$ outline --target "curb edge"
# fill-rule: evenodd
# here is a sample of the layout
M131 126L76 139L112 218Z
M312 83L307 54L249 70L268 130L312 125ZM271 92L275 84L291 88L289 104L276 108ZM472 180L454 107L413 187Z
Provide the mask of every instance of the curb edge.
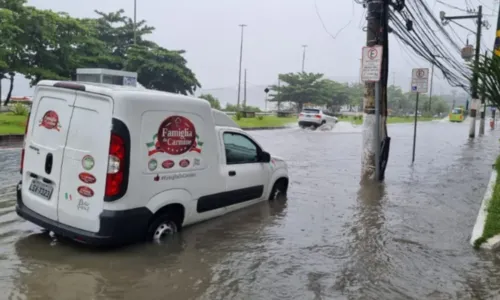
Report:
M483 235L484 227L486 219L488 214L487 210L490 200L491 202L493 192L498 174L496 170L493 170L490 177L485 194L484 195L482 201L476 220L475 224L472 231L471 238L469 242L474 247L474 242ZM479 247L485 249L493 249L500 245L500 235L496 235L488 240Z

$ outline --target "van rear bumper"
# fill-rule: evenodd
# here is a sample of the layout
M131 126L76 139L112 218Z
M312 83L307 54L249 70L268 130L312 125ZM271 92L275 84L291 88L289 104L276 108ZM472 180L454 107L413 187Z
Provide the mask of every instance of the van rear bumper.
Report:
M116 246L138 242L145 239L149 221L153 215L146 207L120 211L104 210L100 216L100 230L96 233L72 227L45 217L39 214L25 206L22 199L22 181L17 185L17 198L16 211L19 216L39 226L62 236L87 244L98 246Z

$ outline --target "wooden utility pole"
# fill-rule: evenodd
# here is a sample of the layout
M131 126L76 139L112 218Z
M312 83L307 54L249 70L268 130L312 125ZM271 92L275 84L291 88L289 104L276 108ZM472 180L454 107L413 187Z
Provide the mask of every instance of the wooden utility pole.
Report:
M370 82L366 82L363 103L364 110L362 156L362 180L370 179L383 180L388 157L390 139L387 135L386 116L387 118L387 98L388 60L388 34L387 30L388 26L389 0L366 0L367 12L367 38L366 45L370 47L377 45L383 45L381 76L379 83L380 88L376 88L376 83ZM381 117L379 122L376 122L377 118L375 115L376 98L379 100L378 106ZM378 159L380 167L379 178L375 178L375 164ZM380 144L375 143L377 130L378 130L381 142ZM379 159L374 158L378 152L377 148L381 149ZM379 124L377 129L377 123Z

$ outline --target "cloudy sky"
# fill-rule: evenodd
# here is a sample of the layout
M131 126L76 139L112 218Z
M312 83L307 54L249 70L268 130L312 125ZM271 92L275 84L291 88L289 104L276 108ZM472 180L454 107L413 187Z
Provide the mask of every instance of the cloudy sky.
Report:
M365 33L362 29L366 22L364 18L365 8L351 0L254 0L250 1L236 0L137 0L137 16L156 28L150 39L169 49L185 49L189 67L195 72L203 87L202 92L210 92L222 98L222 102L231 102L237 95L240 30L239 24L246 24L244 40L243 67L247 69L247 75L250 103L263 106L263 86L276 83L278 73L300 71L302 62L302 44L308 45L305 66L306 71L324 73L326 77L339 81L357 82L359 75L361 48L365 43ZM129 16L133 16L133 0L87 0L83 1L53 0L28 0L29 4L39 8L66 12L75 17L93 17L95 9L106 12L114 11L123 8ZM429 67L429 64L403 50L392 36L390 42L390 81L409 90L411 69L417 67ZM434 0L427 0L438 16L440 10L446 10L449 15L464 14ZM476 0L443 0L448 4L461 8L481 4ZM26 81L17 80L14 95L31 95L30 90ZM450 89L446 82L435 79L435 91L445 93ZM485 6L486 14L493 14L491 8L499 6L491 0L480 0ZM494 30L487 30L483 38L485 45L493 44ZM456 32L465 39L468 32L454 25ZM496 17L488 16L487 20L492 24L496 24ZM469 19L464 25L474 27ZM3 91L7 88L4 82Z

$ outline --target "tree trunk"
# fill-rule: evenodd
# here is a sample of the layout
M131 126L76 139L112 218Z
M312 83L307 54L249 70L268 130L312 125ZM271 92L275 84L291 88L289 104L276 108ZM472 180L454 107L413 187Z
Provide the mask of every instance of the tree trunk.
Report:
M1 107L2 99L2 81L5 77L4 73L0 73L0 105Z
M10 75L10 79L9 77L10 84L9 91L5 101L4 106L7 106L10 100L12 94L14 79L15 74L13 73L11 74Z

